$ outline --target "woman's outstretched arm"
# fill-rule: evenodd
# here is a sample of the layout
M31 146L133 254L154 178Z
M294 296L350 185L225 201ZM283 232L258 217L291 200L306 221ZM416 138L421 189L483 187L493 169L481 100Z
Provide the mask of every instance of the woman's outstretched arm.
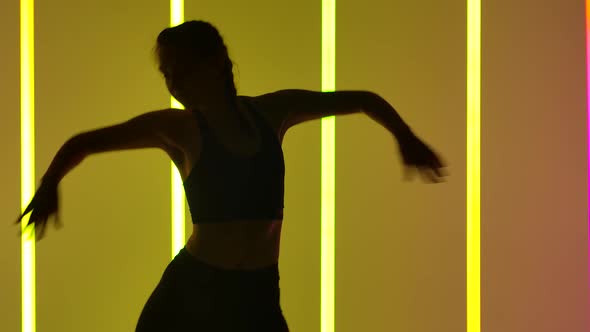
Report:
M80 149L80 145L76 144L77 140L76 135L65 142L58 151L54 157L48 169L42 178L41 182L50 182L57 185L65 175L79 164L85 157Z
M344 90L328 92L321 92L299 89L283 89L264 95L263 99L269 100L273 106L273 111L281 120L283 131L302 122L318 119L329 116L352 114L361 111L392 133L393 137L397 140L402 159L405 167L405 179L411 179L413 171L417 169L427 182L440 182L441 178L447 175L442 168L447 166L434 151L414 134L411 128L405 123L397 112L386 100L376 93L365 90Z
M166 109L144 113L122 123L77 134L64 143L55 156L43 177L43 181L50 181L57 184L62 180L65 175L79 164L87 157L92 154L103 152L131 149L150 148L159 148L169 153L174 144L172 136L177 129L174 125L172 119L179 111L171 109Z
M56 215L56 227L61 227L59 211L59 202L58 185L65 175L79 164L89 155L101 152L143 148L161 148L171 156L174 152L176 140L174 134L178 132L176 117L180 114L177 110L169 109L145 113L119 124L86 132L73 136L64 143L55 156L43 177L40 185L28 206L16 220L16 224L20 223L25 215L32 213L24 229L28 229L28 225L35 224L35 230L39 229L38 241L43 237L47 222L52 215ZM22 235L22 227L17 234Z

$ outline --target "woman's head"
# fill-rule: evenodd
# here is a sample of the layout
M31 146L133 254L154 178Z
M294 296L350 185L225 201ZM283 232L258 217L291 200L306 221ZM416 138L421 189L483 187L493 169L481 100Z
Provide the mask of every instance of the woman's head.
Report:
M174 27L166 28L158 35L154 54L160 70L164 76L168 88L173 96L187 107L194 103L203 102L204 98L194 99L201 97L221 94L229 99L234 105L237 93L234 82L232 68L233 64L230 58L225 44L218 30L209 22L192 20Z

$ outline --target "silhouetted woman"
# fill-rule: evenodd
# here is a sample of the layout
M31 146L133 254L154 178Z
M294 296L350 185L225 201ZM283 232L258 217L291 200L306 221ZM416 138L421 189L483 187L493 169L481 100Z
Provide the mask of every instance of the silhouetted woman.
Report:
M233 331L281 332L289 330L279 303L279 246L283 214L284 182L284 164L281 142L286 131L295 124L328 116L349 114L363 111L390 131L397 140L406 170L416 166L427 181L437 182L444 176L441 169L443 165L436 154L415 136L390 105L377 94L367 91L316 92L298 89L285 89L257 96L237 96L232 71L232 64L222 38L214 26L205 21L191 21L164 30L158 35L155 53L168 90L187 110L167 109L148 112L116 125L78 134L69 139L57 153L31 202L17 221L31 211L29 223L34 225L42 239L49 216L56 215L56 226L61 226L59 218L58 182L90 153L152 147L163 149L175 163L181 175L193 222L193 232L186 244L169 264L141 312L135 332L160 331Z

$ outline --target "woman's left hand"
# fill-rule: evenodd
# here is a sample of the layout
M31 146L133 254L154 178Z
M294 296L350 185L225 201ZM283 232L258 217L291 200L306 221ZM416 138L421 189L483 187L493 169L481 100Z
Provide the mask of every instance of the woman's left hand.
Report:
M404 180L411 180L414 172L417 169L425 182L430 183L435 183L444 182L444 176L449 175L444 169L446 166L440 157L424 142L412 133L409 134L402 137L399 141L399 148L405 169L404 172L405 173Z
M58 229L62 227L59 211L59 202L58 183L49 178L44 178L41 184L30 203L22 214L14 223L19 224L24 216L30 212L31 214L28 222L25 228L25 232L32 223L34 227L36 234L38 233L37 241L42 239L44 235L48 219L55 214L56 226ZM22 236L22 225L18 235Z

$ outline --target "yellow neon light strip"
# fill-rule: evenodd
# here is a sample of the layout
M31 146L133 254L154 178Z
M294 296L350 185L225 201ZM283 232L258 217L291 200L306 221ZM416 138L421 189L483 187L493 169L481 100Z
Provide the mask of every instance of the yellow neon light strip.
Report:
M185 206L184 189L182 183L182 179L174 163L171 160L171 172L172 194L171 201L172 213L171 218L172 250L171 256L174 257L184 245L185 239ZM170 22L171 26L175 26L184 22L184 0L170 0ZM175 98L171 97L171 108L182 109L183 107Z
M26 205L31 201L35 191L34 156L34 28L34 0L20 0L20 26L21 100L21 188L21 211L26 210ZM21 237L21 266L22 332L32 332L36 331L35 288L35 239L34 224L27 232L23 232ZM20 224L23 231L30 218L30 212Z
M480 100L481 76L481 0L468 0L467 17L467 108L467 249L467 332L480 332L481 328L480 319L481 301L480 292Z
M335 288L334 284L335 276L335 116L321 118L321 250L321 332L333 332L335 317ZM325 92L335 91L335 44L336 0L322 0L322 66L321 89Z

